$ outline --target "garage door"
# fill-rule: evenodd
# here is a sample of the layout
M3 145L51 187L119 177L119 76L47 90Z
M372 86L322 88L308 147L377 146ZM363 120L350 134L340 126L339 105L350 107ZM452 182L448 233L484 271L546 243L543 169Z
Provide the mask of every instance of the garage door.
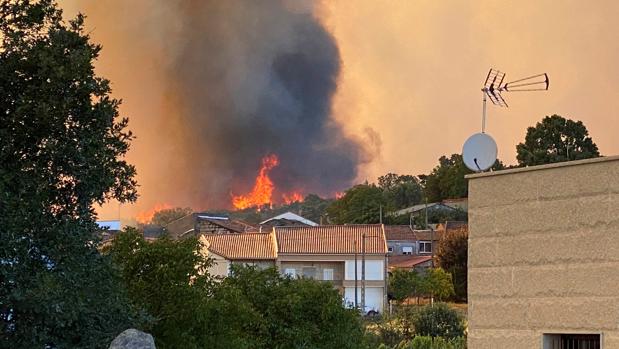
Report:
M366 307L366 311L374 310L382 313L383 309L383 288L379 287L366 287L365 296ZM354 306L355 299L354 295L355 287L345 288L345 300L346 304L350 306ZM361 299L361 287L358 287L357 292L358 302L360 307Z

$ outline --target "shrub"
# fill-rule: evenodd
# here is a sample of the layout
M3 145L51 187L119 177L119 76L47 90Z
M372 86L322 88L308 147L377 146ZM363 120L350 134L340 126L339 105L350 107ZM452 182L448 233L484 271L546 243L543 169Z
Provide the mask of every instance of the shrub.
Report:
M429 305L420 310L413 319L414 328L417 335L424 336L452 338L460 337L464 335L464 325L461 316L447 305L443 303L437 303L433 306Z
M446 339L441 337L437 337L433 338L428 336L417 336L410 341L403 341L392 349L466 349L466 339L463 337L459 337L451 339ZM387 347L379 347L379 349L385 348Z

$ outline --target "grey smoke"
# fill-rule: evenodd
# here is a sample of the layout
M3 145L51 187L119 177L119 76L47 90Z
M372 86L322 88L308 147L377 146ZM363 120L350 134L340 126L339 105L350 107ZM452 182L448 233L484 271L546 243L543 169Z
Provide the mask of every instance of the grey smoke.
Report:
M209 206L222 207L228 205L231 191L237 194L250 190L263 156L276 153L281 164L271 172L279 192L300 189L307 193L332 194L349 186L356 177L358 165L368 156L359 141L346 137L331 115L331 105L341 67L340 55L335 40L309 9L296 7L293 2L271 1L183 1L170 5L169 10L177 13L180 20L172 25L171 41L167 51L167 96L178 107L168 111L171 125L182 125L182 142L176 145L176 156L171 165L176 176L185 177L184 183L193 183L186 190L191 202Z

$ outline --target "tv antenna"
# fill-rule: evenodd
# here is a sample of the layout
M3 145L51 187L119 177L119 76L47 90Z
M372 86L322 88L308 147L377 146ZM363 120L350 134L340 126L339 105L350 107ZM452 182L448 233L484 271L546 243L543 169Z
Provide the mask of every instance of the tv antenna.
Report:
M506 74L500 71L491 68L488 73L487 77L481 90L483 94L482 130L485 134L486 106L488 97L494 105L501 107L509 107L502 95L503 92L543 91L549 90L549 79L546 73L539 74L504 83Z
M495 69L490 69L487 76L482 89L483 97L482 127L481 133L477 133L468 138L464 144L462 154L465 165L471 170L477 172L488 170L496 162L498 150L494 139L489 135L485 133L487 99L489 98L494 105L501 107L509 107L502 95L503 92L544 91L548 90L549 86L549 79L546 73L539 74L508 82L504 82L506 74Z

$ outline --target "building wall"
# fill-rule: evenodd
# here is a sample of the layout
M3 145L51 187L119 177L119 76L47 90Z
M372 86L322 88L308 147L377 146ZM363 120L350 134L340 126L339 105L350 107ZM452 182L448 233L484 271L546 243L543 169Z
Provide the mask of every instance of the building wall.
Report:
M543 333L600 333L602 337L602 348L619 348L619 157L610 157L495 172L469 176L469 224L468 323L469 327L468 348L542 348Z
M410 247L412 250L412 255L416 255L418 251L417 246L417 242L415 241L389 241L388 239L387 244L388 248L390 248L393 250L388 254L391 255L403 255L404 253L404 247Z

